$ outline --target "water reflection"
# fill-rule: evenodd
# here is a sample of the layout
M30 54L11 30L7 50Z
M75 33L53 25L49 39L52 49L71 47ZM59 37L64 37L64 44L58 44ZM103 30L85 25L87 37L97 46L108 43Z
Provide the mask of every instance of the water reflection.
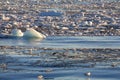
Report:
M89 78L85 79L88 80L92 80Z
M30 46L39 46L41 42L43 39L39 38L25 38L23 43L26 43L26 47L27 45Z
M25 38L26 41L31 42L35 42L42 41L44 39L38 38Z
M9 38L5 39L0 39L0 45L16 46L33 46L40 47L55 48L120 48L120 40L119 36L104 36L106 37L96 36L92 37L88 36L75 36L77 37L71 36L50 36L45 39L35 38L19 38L15 39L13 38L7 39Z

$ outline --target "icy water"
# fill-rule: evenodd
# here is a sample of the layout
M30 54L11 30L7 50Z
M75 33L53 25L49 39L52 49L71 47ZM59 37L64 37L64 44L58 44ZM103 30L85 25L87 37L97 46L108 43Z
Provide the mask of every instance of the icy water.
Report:
M16 38L12 39L14 38L8 39L0 39L0 45L4 45L15 46L32 46L30 47L34 46L39 47L54 48L120 48L120 36L51 36L47 37L48 38L42 40L38 39L26 39L20 38L14 39Z
M55 57L51 56L47 56L47 54L38 53L41 55L34 55L26 54L25 51L21 50L17 50L11 49L13 50L8 49L8 51L1 50L0 54L1 56L4 52L6 54L5 57L7 58L0 59L4 62L5 60L8 64L7 70L3 71L0 68L0 80L120 80L120 65L119 65L116 67L111 67L111 62L113 61L105 62L97 62L95 67L86 67L87 65L89 66L89 63L79 63L75 65L84 65L83 67L75 66L65 66L47 67L41 66L38 64L54 64L54 59L56 64L58 62L61 61L53 58ZM120 37L118 36L50 36L45 39L41 40L37 39L26 39L20 38L14 39L16 38L6 39L0 39L0 45L3 46L9 45L10 46L24 46L29 47L27 46L36 47L58 48L120 48ZM87 76L83 75L87 72L91 72L91 76ZM40 75L43 75L44 79L38 79L39 74ZM66 59L64 60L69 62L69 60ZM43 56L43 57L41 56L42 54ZM119 62L119 60L116 61ZM93 62L94 64L94 61Z

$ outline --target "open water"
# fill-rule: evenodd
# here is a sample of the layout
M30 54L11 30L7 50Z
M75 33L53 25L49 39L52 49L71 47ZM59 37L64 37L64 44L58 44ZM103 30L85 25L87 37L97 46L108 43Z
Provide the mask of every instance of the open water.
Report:
M91 68L75 67L43 67L32 65L27 65L29 64L33 64L34 61L38 61L41 59L40 56L30 56L23 54L24 55L14 54L9 54L8 56L12 58L8 59L10 58L5 59L12 62L11 63L9 62L7 71L1 72L0 73L0 80L38 80L37 76L42 75L44 76L44 79L38 79L41 80L120 80L120 66L114 67L112 68L109 63L104 62L99 64L98 62L95 67ZM29 46L33 47L34 46L38 47L57 48L120 48L120 37L118 36L50 36L45 39L42 40L38 39L32 39L14 38L1 38L0 41L0 45L3 46L27 46L25 47ZM89 77L84 75L84 73L88 72L90 71L92 75ZM50 72L44 72L47 70L53 70ZM18 55L18 57L16 56Z
M0 45L3 46L1 45L6 46L30 46L39 47L54 48L120 48L120 36L48 36L47 38L42 40L40 39L31 39L15 38L8 38L6 39L4 38L5 39L1 38L0 41Z

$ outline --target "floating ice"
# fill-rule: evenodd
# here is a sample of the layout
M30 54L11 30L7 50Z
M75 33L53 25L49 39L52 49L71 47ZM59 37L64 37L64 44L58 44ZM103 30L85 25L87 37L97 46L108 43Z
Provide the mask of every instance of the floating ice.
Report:
M46 36L41 33L40 33L32 28L30 28L26 30L24 34L24 37L27 38L46 38Z
M22 31L19 29L13 29L11 33L12 36L17 37L22 37L24 35Z

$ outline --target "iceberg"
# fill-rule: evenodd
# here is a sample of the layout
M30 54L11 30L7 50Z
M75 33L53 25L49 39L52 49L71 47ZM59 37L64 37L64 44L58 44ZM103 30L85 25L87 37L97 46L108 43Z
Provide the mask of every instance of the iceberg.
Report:
M0 38L12 38L16 37L16 38L20 37L27 38L33 38L31 39L35 38L34 39L36 38L43 39L47 37L43 34L39 32L32 28L29 28L25 30L27 31L23 32L19 29L15 28L17 29L13 29L11 32L11 34L10 34L5 33L7 34L3 33L5 34L2 33L0 34Z
M23 37L24 33L19 29L13 29L11 32L11 36L16 37Z
M24 37L27 38L46 38L46 36L32 28L28 28L24 33Z

